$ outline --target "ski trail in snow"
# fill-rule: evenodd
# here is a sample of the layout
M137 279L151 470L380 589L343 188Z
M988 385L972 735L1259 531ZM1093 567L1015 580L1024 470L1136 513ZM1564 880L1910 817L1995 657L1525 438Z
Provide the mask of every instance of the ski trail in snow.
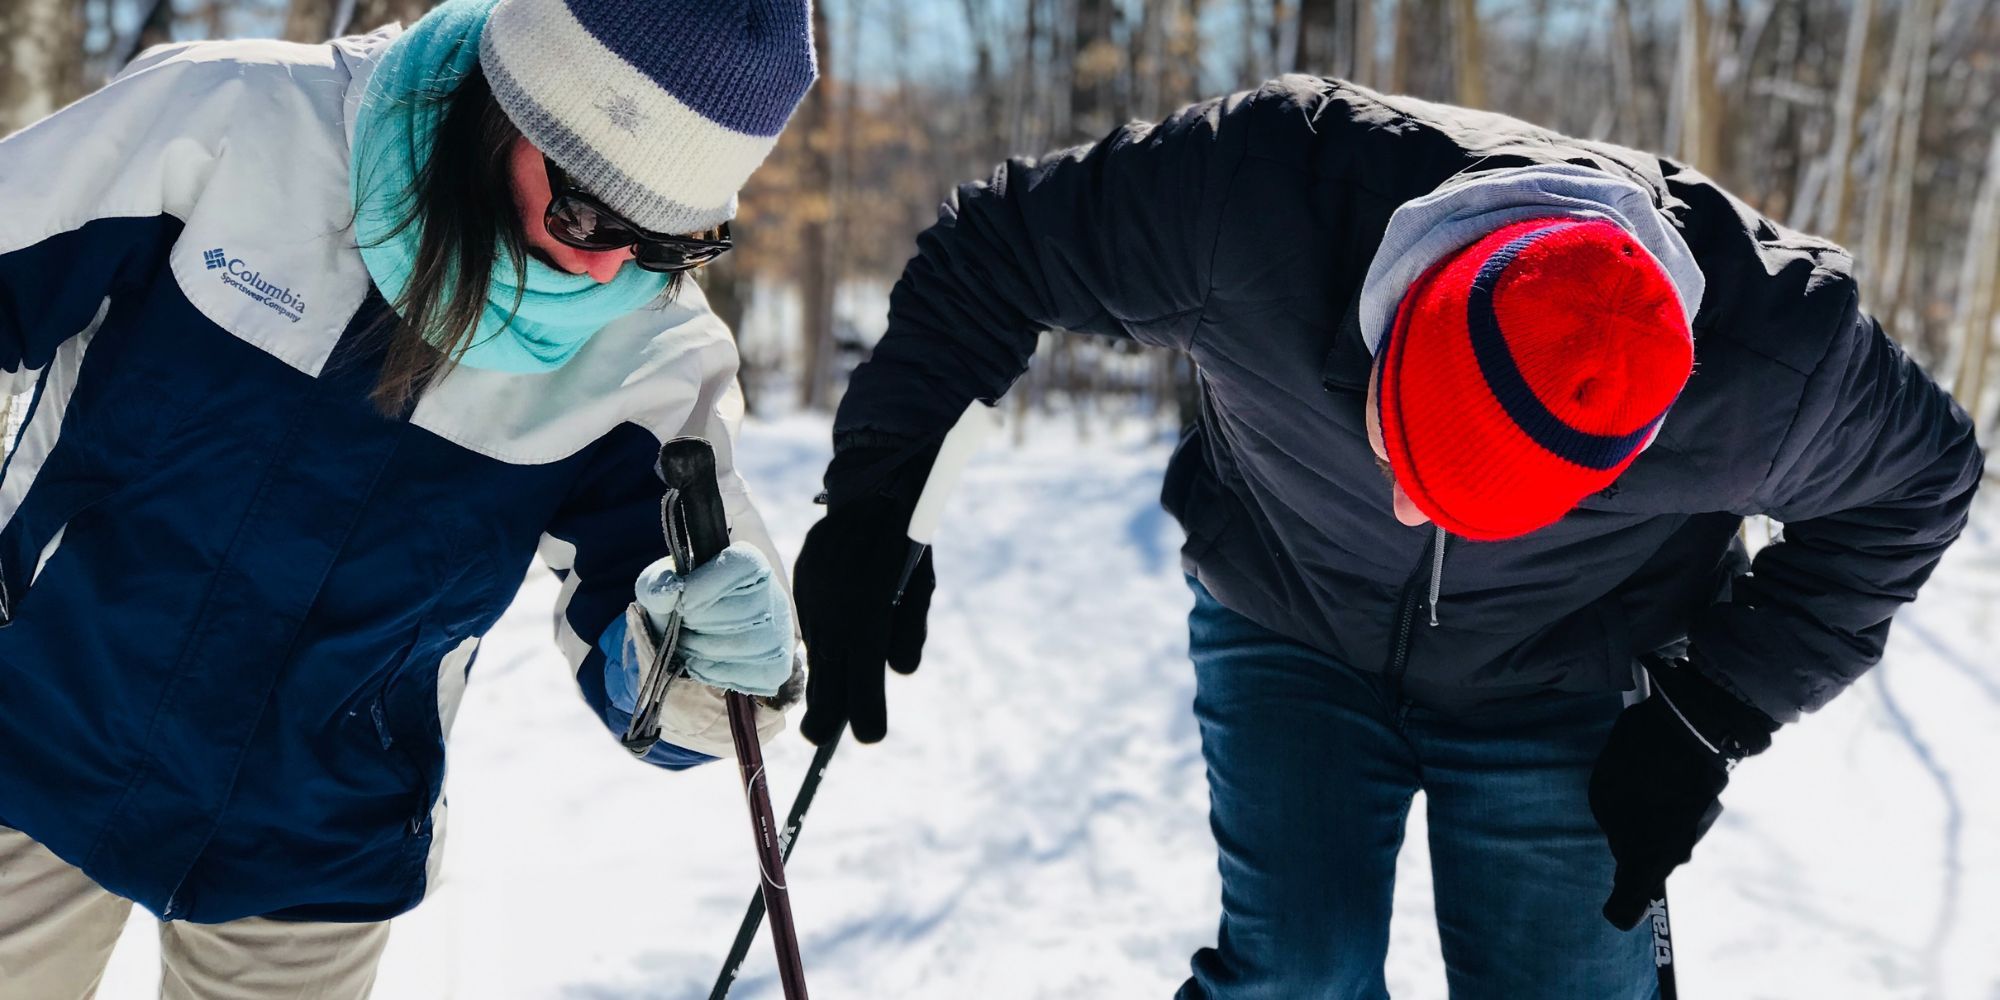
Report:
M1914 638L1936 653L1938 660L1959 673L1981 690L1996 706L2000 706L2000 678L1993 675L1989 668L1983 667L1955 648L1915 615L1905 615L1898 618L1895 624L1897 630Z
M1898 703L1889 684L1887 665L1880 665L1871 672L1876 693L1895 730L1936 785L1945 807L1942 853L1942 882L1935 919L1924 949L1926 973L1931 985L1931 996L1943 996L1943 960L1949 940L1956 928L1960 886L1963 877L1962 846L1964 811L1953 778L1918 732L1915 724Z
M1156 503L1172 435L1127 427L1080 441L1070 420L1036 420L1024 446L994 446L974 463L947 512L929 649L915 677L889 676L890 737L879 746L843 745L788 868L813 996L834 1000L1165 1000L1186 976L1188 955L1215 939L1219 882L1185 646L1188 597L1177 560L1178 532ZM1739 769L1725 795L1726 811L1674 882L1682 995L1708 1000L2000 1000L2000 806L1989 768L2000 742L2000 676L1979 651L2000 648L2000 506L1985 504L1918 603L1900 616L1877 677L1784 732L1775 750ZM392 931L375 1000L697 1000L705 996L757 879L736 772L727 763L670 775L631 760L583 705L551 634L555 578L537 568L484 646L454 732L448 771L452 839L433 897ZM810 504L830 447L824 417L752 418L737 457L782 550L793 553L821 509ZM1434 925L1423 816L1414 808L1398 869L1387 978L1396 1000L1443 1000L1447 989ZM131 922L99 995L107 1000L150 1000L158 994L158 928L141 914ZM766 747L775 792L789 803L813 750L791 733ZM767 934L759 936L731 1000L777 1000L780 994Z

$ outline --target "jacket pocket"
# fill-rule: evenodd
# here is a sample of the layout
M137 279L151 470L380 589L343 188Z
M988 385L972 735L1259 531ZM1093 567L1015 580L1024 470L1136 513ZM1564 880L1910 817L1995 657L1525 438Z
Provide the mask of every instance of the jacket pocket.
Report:
M390 675L368 710L379 746L405 778L410 790L405 826L410 836L422 836L430 831L433 809L441 797L445 762L441 722L438 716L437 687L437 662L425 651L434 647L419 640L411 654Z
M47 563L60 548L74 522L116 492L115 486L104 484L98 488L83 491L67 498L66 510L60 512L60 520L39 516L10 526L5 535L5 544L0 546L0 629L10 625L18 616L24 602ZM46 524L54 519L54 530L36 530L38 525Z
M0 491L0 628L16 620L30 589L80 517L139 482L164 460L164 445L178 429L182 415L164 392L151 386L137 386L111 400L94 385L76 388L49 386L56 373L45 371L27 419L7 456ZM75 372L64 372L62 377L74 381Z

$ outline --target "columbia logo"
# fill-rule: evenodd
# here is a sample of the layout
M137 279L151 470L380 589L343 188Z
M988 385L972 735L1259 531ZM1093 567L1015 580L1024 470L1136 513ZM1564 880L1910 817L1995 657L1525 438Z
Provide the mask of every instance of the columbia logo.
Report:
M221 248L204 251L202 255L206 269L222 271L217 277L223 283L295 323L302 320L306 307L303 293L265 278L263 274L246 263L243 258L230 256Z

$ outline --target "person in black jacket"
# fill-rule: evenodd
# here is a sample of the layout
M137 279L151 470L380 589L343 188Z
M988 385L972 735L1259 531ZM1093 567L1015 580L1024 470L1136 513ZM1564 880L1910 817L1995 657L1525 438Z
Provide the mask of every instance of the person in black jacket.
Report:
M884 668L916 668L933 577L927 561L893 607L907 518L942 433L969 401L1003 395L1046 328L1111 335L1186 352L1197 366L1203 408L1168 469L1163 502L1187 530L1183 559L1196 599L1189 631L1224 893L1219 943L1198 953L1181 997L1381 996L1394 859L1414 791L1426 791L1440 929L1453 996L1652 996L1652 936L1631 930L1713 819L1728 770L1878 661L1895 608L1911 600L1963 526L1983 462L1968 417L1861 311L1850 259L1840 248L1769 221L1691 168L1647 153L1563 136L1502 116L1378 94L1342 81L1290 76L1039 161L1015 158L947 204L892 293L888 331L840 404L823 518L800 551L795 590L811 662L805 735L822 743L849 726L864 743L885 735ZM1783 522L1784 537L1747 559L1737 529L1753 513Z

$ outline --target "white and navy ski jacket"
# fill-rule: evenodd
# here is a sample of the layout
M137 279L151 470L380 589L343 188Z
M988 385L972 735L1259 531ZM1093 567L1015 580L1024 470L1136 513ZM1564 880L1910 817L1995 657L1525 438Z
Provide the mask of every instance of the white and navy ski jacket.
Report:
M380 368L382 303L353 244L348 170L353 111L391 30L316 46L266 42L198 43L150 51L103 90L0 142L0 378L33 398L0 482L0 821L21 830L111 890L166 918L213 922L253 915L319 920L383 920L419 902L442 844L444 741L481 638L507 607L537 550L563 580L556 632L586 700L614 731L627 721L604 695L605 650L619 656L636 574L664 552L654 460L661 439L695 433L714 442L733 530L779 562L730 458L740 406L733 341L690 283L673 303L609 324L564 368L535 376L456 369L400 420L382 417L367 400ZM654 761L673 768L731 752L722 699L707 688L678 684Z

